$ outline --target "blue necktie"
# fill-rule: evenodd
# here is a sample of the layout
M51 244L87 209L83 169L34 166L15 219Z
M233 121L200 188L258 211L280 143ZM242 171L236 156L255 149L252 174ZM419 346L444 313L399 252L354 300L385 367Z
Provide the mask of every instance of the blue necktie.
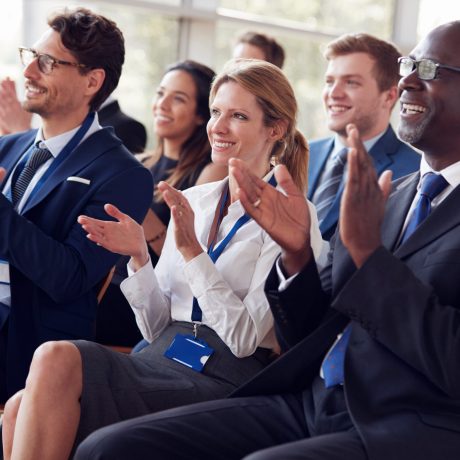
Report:
M351 331L351 322L344 330L341 336L332 347L323 362L322 369L326 388L329 388L344 382L344 358Z
M323 221L336 197L337 192L341 183L346 162L348 149L344 148L339 151L330 167L325 170L319 186L313 196L312 201L316 208L319 224Z
M442 175L436 174L430 172L423 176L419 194L419 199L409 220L403 235L401 239L401 243L407 240L409 236L413 233L420 224L427 218L431 211L431 201L444 190L448 185L448 183Z

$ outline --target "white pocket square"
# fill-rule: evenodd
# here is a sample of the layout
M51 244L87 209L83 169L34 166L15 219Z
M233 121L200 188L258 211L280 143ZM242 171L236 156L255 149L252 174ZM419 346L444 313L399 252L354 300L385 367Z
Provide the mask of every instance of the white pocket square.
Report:
M67 181L72 181L81 183L86 185L90 185L91 181L88 179L83 178L74 176L71 176L67 178Z

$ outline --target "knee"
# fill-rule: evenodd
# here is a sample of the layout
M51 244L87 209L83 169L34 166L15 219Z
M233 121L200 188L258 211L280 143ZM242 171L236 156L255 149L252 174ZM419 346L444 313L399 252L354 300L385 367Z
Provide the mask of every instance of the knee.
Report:
M67 386L71 388L78 383L81 385L82 375L82 370L81 357L79 351L72 343L64 341L53 341L44 343L38 347L34 354L26 384L26 391L32 387L45 386L48 388L55 386Z
M2 423L6 426L14 426L16 421L17 416L23 395L23 389L14 395L10 398L8 400L5 405L4 410L3 419Z
M78 447L74 456L74 460L112 460L123 459L133 457L130 447L123 442L123 437L118 434L114 436L111 432L113 427L105 427L94 432L87 437Z

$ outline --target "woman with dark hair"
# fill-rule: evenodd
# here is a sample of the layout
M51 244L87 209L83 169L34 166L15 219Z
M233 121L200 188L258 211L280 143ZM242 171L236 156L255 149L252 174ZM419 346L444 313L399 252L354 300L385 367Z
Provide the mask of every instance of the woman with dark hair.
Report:
M133 309L140 328L149 345L140 352L130 355L121 354L95 343L83 341L48 342L36 351L25 390L8 401L4 417L4 444L7 459L12 449L18 458L66 459L76 444L97 428L113 423L164 409L225 396L252 377L270 362L278 347L273 328L273 319L264 290L265 281L280 251L279 247L262 228L246 214L238 198L238 187L232 175L222 181L200 185L181 192L165 182L158 184L172 216L162 254L155 270L150 262L142 226L110 204L104 208L114 220L108 222L80 215L79 221L91 240L109 250L130 256L129 276L121 286ZM292 88L280 68L263 61L241 61L229 64L213 82L210 99L211 115L207 128L213 163L226 167L230 158L237 157L244 161L252 173L274 185L273 165L284 164L305 198L307 176L308 150L306 140L296 128L297 105ZM314 209L310 204L312 248L317 257L321 251L322 241ZM258 198L252 206L265 206Z
M157 263L163 246L170 217L170 211L156 185L162 180L181 191L195 185L222 179L227 175L227 167L211 163L211 149L206 132L206 124L209 119L209 92L215 73L205 65L189 60L185 60L172 65L167 69L157 89L153 102L154 130L157 136L157 146L145 161L145 165L151 170L154 181L155 191L151 207L144 221L143 226L153 267ZM129 259L124 257L118 263L111 283L98 307L96 326L96 341L103 344L123 346L132 346L141 340L142 336L136 324L133 312L120 289L120 283L127 277L126 265Z

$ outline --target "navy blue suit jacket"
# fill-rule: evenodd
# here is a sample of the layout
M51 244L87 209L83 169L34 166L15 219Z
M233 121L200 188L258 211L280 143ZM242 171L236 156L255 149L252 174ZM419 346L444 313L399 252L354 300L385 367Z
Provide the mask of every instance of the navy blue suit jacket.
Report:
M345 374L344 389L349 412L364 445L370 460L403 460L412 459L435 460L457 460L460 452L460 255L460 185L449 195L402 245L397 246L398 237L415 193L419 177L418 173L398 180L388 201L382 229L382 245L358 271L341 241L332 239L329 265L318 275L315 263L311 261L284 292L277 292L279 280L273 269L266 284L266 292L273 312L280 341L288 351L234 394L238 396L269 394L297 393L308 387L319 372L321 362L338 334L351 320L352 330L345 358Z
M420 155L408 145L400 141L396 136L390 124L387 130L371 149L369 153L373 159L376 170L379 175L386 170L392 170L394 180L418 170L420 162ZM308 179L308 199L311 200L314 193L319 185L320 178L334 145L334 137L317 140L309 142L310 152ZM324 240L330 240L335 231L339 219L340 203L344 185L342 181L335 199L328 213L320 225L320 230Z
M103 209L104 203L112 203L131 216L139 222L143 219L152 199L153 189L151 173L136 160L113 133L112 128L105 128L93 134L78 146L59 166L47 180L39 191L27 203L21 215L16 212L7 198L0 194L0 257L10 262L11 306L9 321L0 334L7 334L6 367L7 395L23 388L33 353L37 346L48 340L82 338L91 340L94 336L98 286L119 257L88 240L85 233L77 222L77 217L81 214L103 219L108 218ZM0 138L0 165L10 172L35 139L36 130ZM68 179L76 176L88 180L88 184Z

